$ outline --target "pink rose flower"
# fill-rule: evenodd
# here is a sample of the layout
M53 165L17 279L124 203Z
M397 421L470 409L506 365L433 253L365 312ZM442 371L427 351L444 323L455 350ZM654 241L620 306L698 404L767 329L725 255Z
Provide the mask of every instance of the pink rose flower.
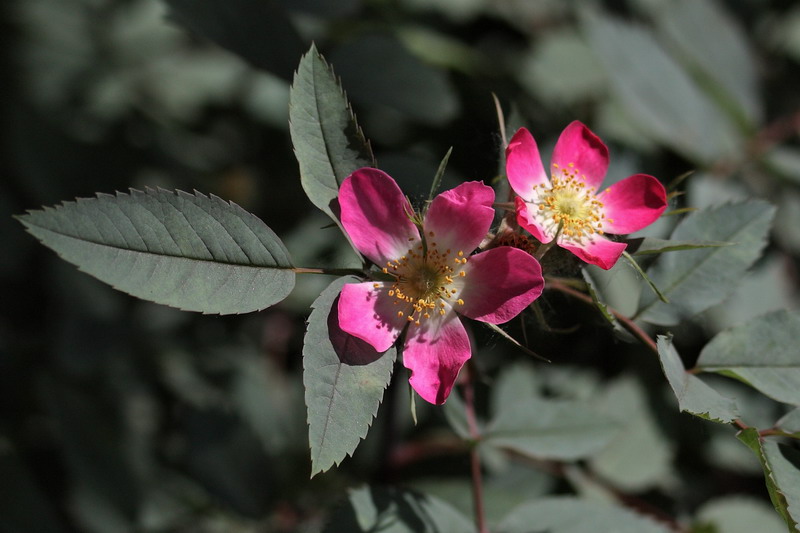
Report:
M344 285L338 302L339 324L342 330L369 343L376 351L383 352L394 344L406 327L402 362L411 371L410 384L421 397L430 403L441 404L445 402L463 365L471 356L470 340L458 315L495 324L506 322L516 316L541 294L544 284L539 263L527 253L513 247L501 247L470 255L487 233L493 221L494 190L480 182L465 183L436 196L422 219L422 232L412 219L413 209L394 180L384 172L373 168L363 168L356 171L342 183L339 194L342 224L356 248L382 270L373 281Z
M518 196L516 202L518 223L542 243L550 243L555 237L557 245L570 251L585 262L607 269L611 269L628 245L606 239L603 234L625 234L640 230L654 222L667 207L666 192L662 184L653 176L636 174L620 181L599 193L597 191L607 172L609 159L607 146L581 122L574 121L565 128L558 140L553 153L551 179L547 177L535 140L527 129L521 127L512 138L506 150L506 167L509 183Z

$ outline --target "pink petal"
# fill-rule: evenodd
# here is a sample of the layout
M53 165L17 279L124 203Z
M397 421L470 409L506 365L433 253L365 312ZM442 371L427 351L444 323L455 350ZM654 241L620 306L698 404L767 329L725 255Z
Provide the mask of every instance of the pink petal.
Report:
M380 358L383 352L379 352L369 343L342 330L340 325L338 307L338 297L337 303L330 311L327 322L330 342L333 349L341 362L350 365L358 366L371 364Z
M588 187L595 189L600 186L607 172L609 159L607 147L591 130L579 121L573 121L564 129L557 142L553 152L551 175L555 175L563 170L574 171L577 175Z
M594 236L592 241L587 241L581 244L569 242L558 242L559 246L570 251L586 263L593 264L607 270L613 267L627 246L625 243L614 242L599 236Z
M338 199L340 204L342 225L358 250L377 265L384 266L387 261L396 259L405 253L413 244L410 240L419 241L419 233L417 228L409 218L408 213L412 213L411 207L394 180L381 170L370 168L362 168L352 173L341 185Z
M464 301L463 305L454 307L458 312L470 318L495 324L504 323L516 316L541 295L544 283L539 262L527 253L519 249L507 246L501 246L470 257L465 267L464 288L458 296Z
M653 176L642 174L636 174L614 184L600 194L599 199L604 205L605 220L603 226L604 231L615 234L625 234L640 230L654 222L663 212L667 206L666 192L664 186Z
M433 404L443 404L449 395L461 368L471 356L470 342L463 324L455 313L449 313L442 318L437 315L417 326L410 325L403 353L404 366L412 372L409 382L413 389L424 399Z
M450 249L468 254L478 246L487 233L492 223L494 216L493 204L495 196L493 189L480 182L468 182L440 194L434 198L426 214L423 225L429 245L435 241L440 250Z
M551 241L554 236L548 233L536 218L531 211L534 208L530 206L520 197L515 198L517 217L517 221L520 225L522 227L532 234L536 239L543 243L547 243Z
M365 282L344 285L340 293L338 306L339 324L342 330L368 343L379 352L384 352L394 343L407 322L405 318L397 316L398 310L406 310L394 304L395 299L388 295L388 285L383 283Z
M506 150L506 171L509 182L513 190L521 197L530 200L533 187L540 184L547 183L548 179L534 138L526 128L520 128L512 138Z

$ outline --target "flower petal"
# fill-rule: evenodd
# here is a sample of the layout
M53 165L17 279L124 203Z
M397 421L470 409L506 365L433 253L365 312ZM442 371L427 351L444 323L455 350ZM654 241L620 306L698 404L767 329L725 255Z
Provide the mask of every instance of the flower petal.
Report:
M369 282L343 285L338 302L339 324L342 330L365 341L378 351L383 352L393 345L408 320L397 316L398 306L394 304L395 299L388 295L388 284Z
M525 128L520 128L512 138L506 150L506 171L509 182L513 190L520 196L529 200L534 186L548 182L547 175L541 160L537 145L531 133Z
M667 206L666 192L664 187L655 177L643 174L636 174L614 184L600 194L599 199L604 205L605 220L603 226L604 231L615 234L625 234L640 230L654 222L663 212Z
M607 270L613 267L628 244L611 241L603 237L595 236L592 241L579 244L567 241L559 241L559 246L570 251L586 263L593 264Z
M404 366L412 372L409 382L412 387L424 400L437 405L443 404L449 395L461 368L471 356L471 348L467 333L456 313L450 312L443 317L435 316L418 327L410 325L403 353Z
M471 256L464 268L465 274L464 288L458 296L465 302L462 306L455 307L458 312L470 318L495 324L503 323L515 317L541 294L544 287L544 283L539 262L524 251L508 246L502 246Z
M517 221L520 225L534 236L538 240L543 243L547 243L551 241L554 235L548 233L535 216L534 207L530 206L520 197L515 198L517 217Z
M384 266L387 261L396 259L406 252L414 244L410 240L419 241L419 233L417 228L407 214L412 212L411 207L395 181L383 171L372 168L362 168L352 173L341 185L338 199L340 204L342 225L358 250L377 265Z
M579 121L573 121L564 130L558 140L554 149L552 161L553 168L551 173L554 177L557 172L573 170L578 176L589 188L596 189L600 186L607 172L609 159L607 147L589 128Z
M425 233L433 232L433 237L428 236L428 245L435 241L439 249L460 250L468 254L478 246L487 233L492 223L494 216L493 202L495 197L494 190L480 182L467 182L440 194L434 198L425 216L423 225Z

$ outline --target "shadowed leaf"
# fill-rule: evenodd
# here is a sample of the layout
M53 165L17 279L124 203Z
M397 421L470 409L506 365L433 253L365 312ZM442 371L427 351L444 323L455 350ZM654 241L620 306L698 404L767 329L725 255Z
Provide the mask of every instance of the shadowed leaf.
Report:
M312 465L312 476L340 463L348 455L352 455L361 440L365 437L375 415L391 376L397 350L393 347L384 353L378 353L367 343L342 331L338 325L338 297L342 286L349 282L357 282L357 278L345 277L333 282L312 305L313 310L308 320L308 328L304 341L303 356L305 399L308 410L308 418Z

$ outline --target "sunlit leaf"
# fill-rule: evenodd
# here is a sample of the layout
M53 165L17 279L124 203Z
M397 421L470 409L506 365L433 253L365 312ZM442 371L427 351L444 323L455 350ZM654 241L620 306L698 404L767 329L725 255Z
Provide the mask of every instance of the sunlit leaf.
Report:
M619 425L614 419L603 414L586 402L534 398L523 398L512 404L504 405L487 427L482 442L498 447L507 448L535 458L573 460L589 456L598 451L610 442L619 430Z
M800 452L792 447L782 444L771 438L761 438L755 428L748 428L738 433L737 438L755 453L762 466L769 495L774 507L785 521L791 531L796 531L800 522Z
M394 346L382 354L377 352L367 343L342 331L338 324L338 296L342 286L349 282L357 282L357 278L345 277L333 282L312 305L313 310L308 320L308 328L304 339L303 356L305 399L308 410L309 436L312 464L312 476L340 463L346 456L352 454L369 429L390 379L396 355Z
M734 400L724 397L696 376L687 373L680 357L673 345L669 337L659 336L657 340L658 351L663 371L671 387L677 398L680 410L706 419L723 423L731 422L740 416Z
M670 300L669 304L662 303L651 291L643 291L637 318L656 324L673 325L721 302L730 295L747 270L761 254L776 208L761 199L719 206L698 211L688 216L675 227L670 239L677 241L731 242L736 244L730 246L696 249L662 255L648 271L650 278Z
M797 342L797 334L800 330L800 313L786 310L780 310L759 317L738 327L721 332L704 347L697 362L697 369L707 372L715 372L736 378L752 386L771 398L796 405L800 405L800 353Z
M222 314L245 313L266 308L284 299L294 287L294 274L287 250L277 236L260 219L236 205L214 196L148 189L113 195L100 194L95 198L83 199L19 216L27 230L63 258L88 273L124 292L143 299L185 310Z
M667 533L671 530L666 526L626 509L606 503L561 496L543 498L516 508L504 519L496 529L497 533L530 533L534 532L561 533L590 533L603 532L626 533Z
M301 184L312 203L339 223L337 198L339 186L349 174L361 167L374 166L374 160L369 145L357 123L344 93L332 70L313 45L302 59L295 75L290 94L290 131L295 153L300 167Z
M470 533L475 531L475 527L470 520L448 504L434 497L411 491L394 488L365 487L349 490L349 505L334 514L324 531L326 533L352 532L410 533Z
M290 79L294 68L304 49L303 41L282 6L274 0L227 0L222 2L215 0L165 0L169 7L169 18L240 56L256 67L273 73L285 79Z

